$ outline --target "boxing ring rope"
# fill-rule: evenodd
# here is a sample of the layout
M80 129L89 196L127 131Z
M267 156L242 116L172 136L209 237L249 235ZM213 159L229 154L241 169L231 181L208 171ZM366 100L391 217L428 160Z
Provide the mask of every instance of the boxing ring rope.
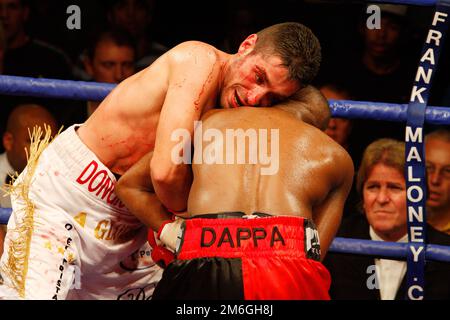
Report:
M80 81L36 78L21 77L4 75L0 77L0 94L12 95L29 96L44 98L55 98L81 100L99 101L103 100L116 85L112 84ZM407 120L407 104L398 104L374 102L345 100L337 100L329 99L330 109L333 116L345 118L383 120L402 122ZM440 125L450 125L450 109L448 108L433 106L428 106L426 114L426 122L431 124Z
M111 84L79 81L20 77L2 75L0 79L0 94L29 96L51 98L59 98L81 100L91 100L96 101L104 99L115 86ZM402 122L406 121L408 104L398 104L358 101L344 100L330 100L329 104L333 116L343 118L384 120ZM362 240L336 237L329 250L330 252L389 257L402 259L406 258L407 244ZM442 107L428 107L426 114L426 123L442 125L450 125L450 109ZM450 247L435 245L426 245L426 258L432 260L450 262ZM6 224L11 214L11 208L0 208L0 224Z

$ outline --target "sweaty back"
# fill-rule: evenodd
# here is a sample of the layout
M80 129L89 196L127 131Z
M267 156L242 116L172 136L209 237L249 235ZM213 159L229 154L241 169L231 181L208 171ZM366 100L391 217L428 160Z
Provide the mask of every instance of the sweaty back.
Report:
M191 215L236 211L247 213L259 212L277 215L293 215L311 218L313 206L322 202L332 187L335 180L336 172L332 158L339 148L329 137L319 130L299 120L288 112L275 108L252 108L245 107L235 109L213 110L206 114L197 130L196 138L194 142L195 148L192 164L194 179L188 203L188 210Z

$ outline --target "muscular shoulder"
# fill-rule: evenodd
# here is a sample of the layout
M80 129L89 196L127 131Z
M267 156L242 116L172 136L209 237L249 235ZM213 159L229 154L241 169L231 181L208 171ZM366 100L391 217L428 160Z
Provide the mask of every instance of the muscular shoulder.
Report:
M328 151L331 158L331 165L334 175L336 183L339 184L345 181L352 180L354 175L354 166L352 158L344 148L326 135L327 134L323 134L328 138Z
M191 63L198 66L198 67L210 64L211 65L218 61L219 58L218 53L219 51L214 47L210 45L203 42L197 41L187 41L178 45L169 51L168 54L169 60L174 64L182 64Z
M345 149L322 131L306 123L302 122L297 133L299 135L301 144L305 143L306 149L310 150L309 155L314 159L319 161L323 167L330 175L335 182L339 184L345 180L353 179L354 169L353 160Z

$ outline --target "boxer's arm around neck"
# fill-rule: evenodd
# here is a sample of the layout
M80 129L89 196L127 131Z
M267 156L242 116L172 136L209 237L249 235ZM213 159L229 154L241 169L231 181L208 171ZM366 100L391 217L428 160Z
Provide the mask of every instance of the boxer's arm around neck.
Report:
M150 175L150 162L153 153L152 152L146 155L125 173L118 181L115 187L115 192L120 199L131 213L135 215L138 219L148 227L156 231L160 228L163 222L170 219L171 215L164 208L154 192Z
M205 109L213 106L216 100L220 65L218 58L211 46L195 42L183 44L169 56L169 79L168 88L161 111L156 134L154 153L150 166L153 185L156 193L164 206L175 211L182 211L186 209L189 192L192 179L192 175L189 164L185 161L177 162L175 158L183 157L180 147L180 143L190 150L191 141L180 141L180 132L184 132L192 141L194 129L194 122L198 120ZM190 156L184 158L190 161Z

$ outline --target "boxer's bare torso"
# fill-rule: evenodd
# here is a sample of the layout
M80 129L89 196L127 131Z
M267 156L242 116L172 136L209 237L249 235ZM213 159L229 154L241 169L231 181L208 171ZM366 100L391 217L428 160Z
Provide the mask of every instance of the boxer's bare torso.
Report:
M212 128L217 129L225 134L225 130L248 129L266 129L270 138L270 130L279 130L279 165L278 172L272 175L261 175L261 168L269 165L249 164L248 158L245 164L192 164L194 179L189 196L188 209L189 215L194 216L211 213L238 211L248 214L259 212L275 215L293 215L312 219L318 227L323 246L327 248L339 224L344 203L353 179L353 165L350 156L336 143L321 131L299 120L288 112L275 108L241 108L232 110L214 110L207 113L202 119L203 133ZM203 152L210 142L204 142ZM248 152L248 143L245 148ZM224 149L224 153L229 151Z
M162 56L150 66L120 83L107 97L89 119L77 130L82 141L97 155L99 159L115 173L122 174L133 164L145 154L154 148L157 128L162 108L165 103L171 103L169 95L179 97L178 105L189 104L193 110L189 117L199 117L200 113L216 105L218 96L219 80L227 55L206 44L198 42L186 42L176 47ZM192 77L188 72L195 65L197 77ZM193 91L191 95L184 94L188 89ZM195 59L202 60L201 65Z

